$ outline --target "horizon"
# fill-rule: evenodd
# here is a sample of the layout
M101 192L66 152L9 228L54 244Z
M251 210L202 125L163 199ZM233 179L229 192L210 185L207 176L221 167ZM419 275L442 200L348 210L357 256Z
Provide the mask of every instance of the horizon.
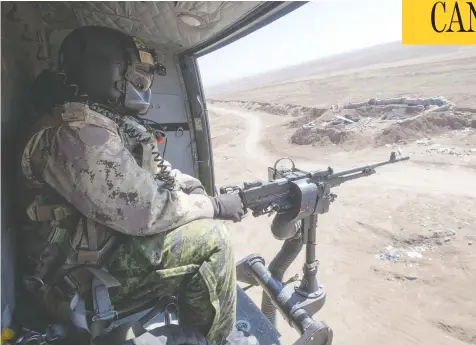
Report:
M209 85L208 87L209 89L221 86L228 82L238 81L249 78L253 78L269 74L285 69L307 64L307 63L316 62L330 58L348 54L354 52L363 51L369 49L375 48L379 46L388 45L395 43L401 42L401 40L396 40L394 41L381 43L350 50L324 56L317 58L304 61L293 64L287 65L282 67L278 67L274 69L263 72L259 72L255 74L228 80L219 84Z
M317 60L385 44L401 41L401 2L397 0L388 0L384 2L377 0L364 0L357 2L353 0L318 0L309 2L294 11L270 24L216 51L199 58L198 62L205 89L215 88L230 82L260 75ZM337 16L341 20L334 20Z

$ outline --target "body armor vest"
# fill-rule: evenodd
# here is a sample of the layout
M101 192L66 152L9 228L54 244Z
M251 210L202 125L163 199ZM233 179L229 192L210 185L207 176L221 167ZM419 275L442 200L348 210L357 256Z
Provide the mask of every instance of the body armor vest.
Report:
M148 170L158 178L169 182L169 187L174 188L174 182L170 175L170 166L164 163L157 151L157 136L161 134L145 127L132 117L118 117L96 106L89 107L80 103L67 103L62 106L54 108L51 114L44 116L34 128L26 147L22 159L22 168L30 201L26 211L28 218L23 227L22 238L22 249L28 259L23 270L25 272L24 281L27 290L41 296L44 305L52 316L61 320L68 317L70 310L70 303L74 296L90 293L91 282L95 277L104 282L106 287L121 285L116 279L98 268L107 266L112 257L118 241L125 236L85 217L63 199L56 191L41 180L40 173L48 158L48 148L52 143L56 129L69 121L83 121L85 113L92 112L98 119L103 115L114 121L126 147L131 153L141 167ZM107 319L112 315L98 315L99 318ZM36 147L27 155L28 147ZM113 309L101 312L106 314Z

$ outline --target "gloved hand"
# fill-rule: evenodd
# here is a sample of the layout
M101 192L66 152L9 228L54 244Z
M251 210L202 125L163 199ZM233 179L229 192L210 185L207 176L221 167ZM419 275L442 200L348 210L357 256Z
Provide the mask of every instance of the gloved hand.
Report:
M241 199L239 195L234 193L228 194L221 194L215 197L210 198L214 206L215 212L215 218L223 220L231 220L235 222L241 221L244 215L245 211Z

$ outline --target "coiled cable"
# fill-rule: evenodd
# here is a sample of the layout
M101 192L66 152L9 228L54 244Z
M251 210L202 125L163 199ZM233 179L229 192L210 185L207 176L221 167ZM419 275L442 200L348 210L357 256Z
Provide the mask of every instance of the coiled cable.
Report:
M171 168L165 162L165 160L159 152L158 149L158 145L151 143L152 149L153 160L156 164L158 171L154 176L155 179L161 181L165 183L165 188L171 190L175 187L175 178L171 174ZM165 132L156 130L145 124L141 123L148 131L145 133L141 132L137 129L123 121L122 126L124 133L131 138L135 139L139 143L143 144L146 143L150 143L151 139L149 133L152 133L157 138L166 138ZM165 154L165 148L164 151Z
M164 158L167 145L167 139L166 132L163 130L156 129L144 122L147 121L161 125L156 122L148 119L133 118L137 123L145 127L146 132L141 131L128 123L123 116L115 115L108 111L99 107L99 106L95 104L90 107L93 110L98 112L116 122L122 130L124 134L142 144L149 143L152 148L153 161L157 164L158 173L154 174L154 179L164 182L166 189L173 190L176 184L175 177L171 175L171 167L165 163L165 158ZM151 133L157 141L160 139L165 139L165 146L163 156L159 153L157 144L151 144Z
M167 146L167 138L166 133L163 129L161 130L156 129L145 123L145 121L152 122L160 126L160 124L152 120L146 119L136 119L139 123L145 127L149 133L153 133L156 138L165 138L165 144L163 154L161 155L158 150L158 145L152 145L152 153L154 156L153 160L156 164L159 171L158 173L154 175L156 179L163 181L168 189L173 189L175 185L175 178L171 174L171 167L165 163L165 154Z
M156 151L152 151L152 153L155 157L153 158L154 162L157 162L157 167L159 168L159 172L155 175L155 178L160 180L164 182L165 183L167 188L172 189L174 188L175 184L175 179L171 174L171 168L165 164L165 160L160 154L157 149ZM154 145L153 150L159 147Z

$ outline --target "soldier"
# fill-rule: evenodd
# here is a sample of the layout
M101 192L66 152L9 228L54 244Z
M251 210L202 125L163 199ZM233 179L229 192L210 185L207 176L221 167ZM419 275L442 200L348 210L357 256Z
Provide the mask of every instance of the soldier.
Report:
M155 75L163 67L157 61L154 50L148 49L140 40L111 29L99 27L82 27L71 32L61 46L59 56L60 77L64 78L64 89L55 91L56 98L60 93L63 102L52 107L35 126L22 153L22 172L31 197L27 204L28 223L24 228L22 246L27 258L24 282L28 290L37 294L52 316L60 319L67 317L73 296L87 296L91 289L91 281L95 267L106 267L113 281L117 280L120 286L109 289L111 304L109 309L98 306L93 320L108 320L121 311L167 295L178 295L180 322L199 331L215 344L222 343L232 330L235 319L236 303L235 262L228 229L217 219L239 221L245 213L239 196L227 194L209 198L199 180L172 168L157 152L157 141L163 134L145 123L139 116L146 114L151 102L151 86Z

